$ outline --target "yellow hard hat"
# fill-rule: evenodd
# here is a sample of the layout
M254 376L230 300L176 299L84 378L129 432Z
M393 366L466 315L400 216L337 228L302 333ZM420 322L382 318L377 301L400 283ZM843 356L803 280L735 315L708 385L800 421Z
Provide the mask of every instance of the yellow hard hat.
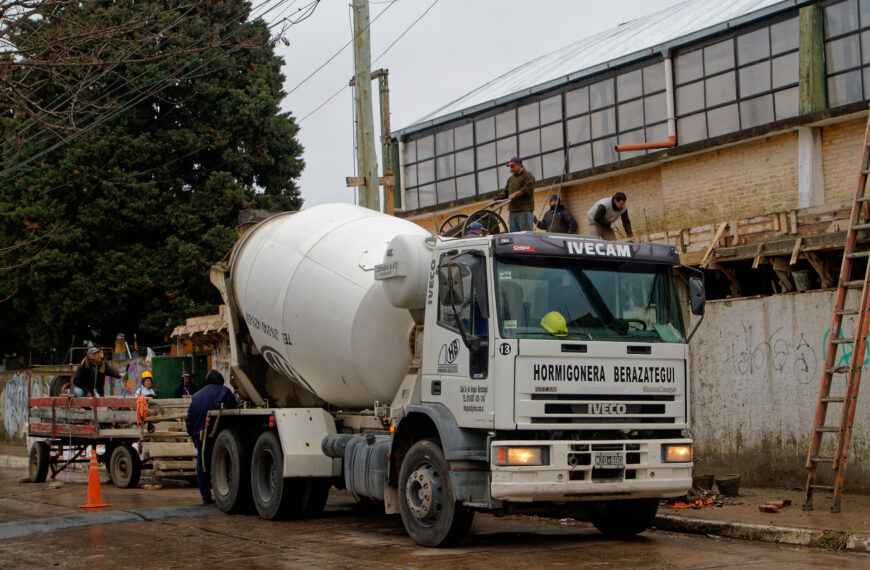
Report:
M541 320L541 326L547 331L557 336L567 336L567 324L563 315L556 311L551 311L544 316Z
M142 374L142 379L153 379L153 376L151 372L149 371L144 371Z

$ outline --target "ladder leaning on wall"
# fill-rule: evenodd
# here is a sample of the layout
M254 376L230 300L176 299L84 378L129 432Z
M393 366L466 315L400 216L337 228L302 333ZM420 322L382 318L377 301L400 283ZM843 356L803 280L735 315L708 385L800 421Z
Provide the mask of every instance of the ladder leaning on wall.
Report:
M853 200L849 226L847 230L830 332L826 341L825 358L806 467L808 472L804 510L812 510L813 491L834 492L830 512L840 512L849 449L866 347L868 328L870 322L870 251L856 251L857 233L870 229L870 194L865 193L870 169L870 116L868 116L855 196ZM835 366L837 352L841 345L853 344L850 365ZM817 484L818 466L832 464L834 484ZM862 258L868 261L863 279L851 280L853 261ZM820 455L824 434L836 435L833 455ZM836 416L833 409L829 415L829 404L841 404L839 425L827 424L828 415ZM859 306L845 306L848 289L860 290ZM842 395L830 394L836 377L839 381L835 384L845 384ZM851 330L843 330L843 317L850 317Z

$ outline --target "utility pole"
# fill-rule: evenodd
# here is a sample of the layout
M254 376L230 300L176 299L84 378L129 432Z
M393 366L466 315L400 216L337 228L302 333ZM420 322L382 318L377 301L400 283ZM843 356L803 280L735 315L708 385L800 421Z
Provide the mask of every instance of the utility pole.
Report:
M355 67L355 74L352 82L355 90L357 155L358 175L362 180L360 191L360 205L380 212L379 182L378 178L373 119L371 84L370 24L368 0L353 0L354 63Z

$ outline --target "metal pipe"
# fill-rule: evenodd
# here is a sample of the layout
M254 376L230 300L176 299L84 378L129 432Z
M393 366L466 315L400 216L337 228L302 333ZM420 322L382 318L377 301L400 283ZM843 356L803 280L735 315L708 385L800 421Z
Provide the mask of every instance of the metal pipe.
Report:
M674 95L673 66L669 51L665 50L663 53L664 57L664 69L666 92L666 104L668 135L668 139L665 141L614 145L615 152L624 152L646 150L673 148L676 144L676 129Z

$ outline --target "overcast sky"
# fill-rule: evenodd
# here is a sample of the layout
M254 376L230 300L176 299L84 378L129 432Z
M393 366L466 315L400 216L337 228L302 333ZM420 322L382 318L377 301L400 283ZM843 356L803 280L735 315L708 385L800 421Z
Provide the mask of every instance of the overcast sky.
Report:
M680 0L611 0L602 3L589 0L399 0L395 2L375 0L370 3L371 20L384 12L371 26L372 69L389 68L391 123L394 130L410 125L431 112L525 62L606 29L677 4ZM279 44L278 53L285 58L285 98L281 106L300 120L343 87L353 75L353 51L351 45L302 85L298 85L352 38L350 0L323 0L310 18L290 28L285 36L291 45ZM354 191L345 185L345 177L355 175L352 91L348 86L328 104L302 121L299 138L304 147L306 167L299 181L306 207L330 202L354 202ZM435 2L431 10L379 60L374 60ZM375 98L374 117L379 137L379 114L376 82L372 84Z

